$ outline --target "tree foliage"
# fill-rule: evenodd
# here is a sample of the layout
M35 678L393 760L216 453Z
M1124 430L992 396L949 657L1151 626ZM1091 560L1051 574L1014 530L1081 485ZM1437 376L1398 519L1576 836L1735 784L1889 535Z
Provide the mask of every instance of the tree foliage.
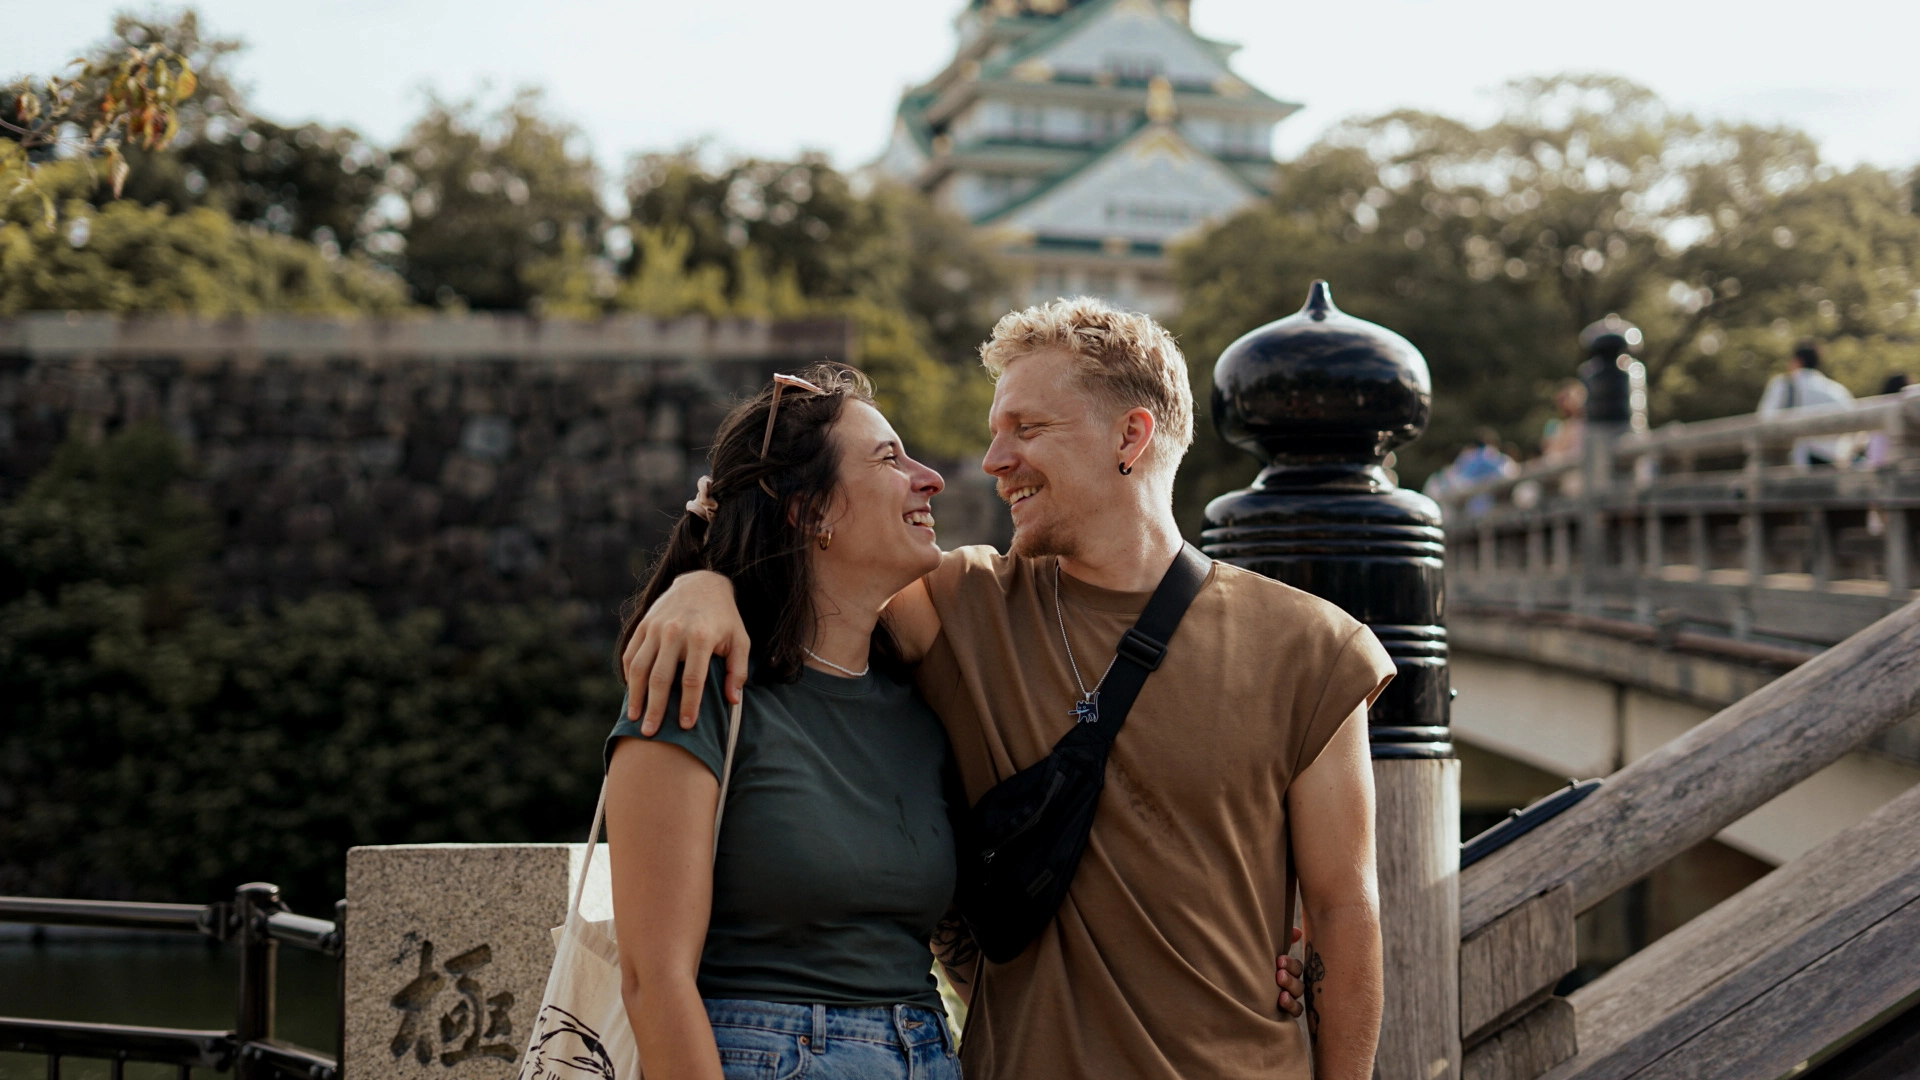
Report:
M0 698L8 701L9 721L0 731L0 892L203 901L219 899L241 881L265 878L283 885L298 909L324 912L341 893L345 848L361 843L545 841L572 838L592 797L598 746L619 699L602 655L553 612L519 607L466 612L458 635L436 611L382 621L362 597L333 595L225 619L194 606L192 588L207 536L200 510L179 488L187 472L177 447L160 429L141 426L97 444L72 440L20 498L0 510Z
M81 162L63 162L41 167L35 190L0 196L0 315L33 310L81 310L139 313L243 314L272 311L338 313L398 311L407 303L398 279L360 257L329 257L317 246L236 223L223 213L203 207L172 214L166 208L119 200L98 207L86 200L96 184ZM45 194L61 207L53 230L43 226L39 198Z
M53 198L37 188L35 167L60 156L104 161L107 183L118 196L129 173L125 152L134 146L147 152L166 147L178 134L183 104L195 94L199 79L188 57L162 40L135 43L122 40L70 65L71 75L21 78L0 92L0 190L11 196L26 192L38 194L47 228L54 227L56 214Z
M1403 111L1341 125L1281 171L1276 197L1197 238L1176 256L1186 306L1177 323L1202 390L1209 385L1212 360L1238 334L1298 309L1311 278L1327 277L1342 308L1401 332L1424 351L1434 374L1435 412L1428 436L1401 452L1402 476L1417 483L1487 424L1521 446L1535 446L1554 383L1571 376L1580 359L1576 334L1588 323L1614 311L1640 324L1647 336L1654 423L1751 411L1764 379L1801 335L1830 341L1837 376L1865 391L1912 346L1916 332L1914 267L1920 264L1920 222L1900 178L1866 166L1843 174L1821 164L1811 139L1794 130L1702 121L1669 108L1648 90L1621 79L1589 76L1523 80L1509 86L1506 113L1485 128L1422 112ZM1182 514L1193 525L1207 496L1245 481L1253 466L1208 433L1183 484Z
M965 221L935 206L918 192L891 183L859 184L815 155L788 162L749 159L709 167L694 150L636 160L628 182L630 251L619 265L625 277L612 298L614 307L666 315L693 313L786 317L834 314L852 319L859 335L857 362L874 378L880 404L919 454L961 458L979 450L991 385L978 368L974 351L1001 311L1007 289L1006 270Z
M403 243L377 247L392 259L419 301L440 306L496 310L526 310L538 295L529 269L563 254L569 242L586 254L597 254L605 222L598 171L574 128L545 114L539 93L524 90L490 115L473 103L434 102L392 154L391 187L396 211L392 225Z

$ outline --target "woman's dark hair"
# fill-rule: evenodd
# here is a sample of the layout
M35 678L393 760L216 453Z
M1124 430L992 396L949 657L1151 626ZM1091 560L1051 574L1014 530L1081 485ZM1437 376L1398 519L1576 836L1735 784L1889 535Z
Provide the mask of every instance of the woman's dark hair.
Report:
M718 503L710 522L685 510L639 591L626 603L618 651L623 652L643 615L680 574L705 568L733 581L735 600L752 643L753 681L765 683L793 682L799 678L818 615L813 606L810 549L819 535L839 474L840 459L830 434L849 401L873 402L871 384L862 373L846 365L822 364L797 373L823 390L821 394L788 385L781 393L766 457L760 456L776 388L771 385L732 409L720 423L710 454L710 497ZM883 663L897 662L898 651L883 625L875 628L873 658Z

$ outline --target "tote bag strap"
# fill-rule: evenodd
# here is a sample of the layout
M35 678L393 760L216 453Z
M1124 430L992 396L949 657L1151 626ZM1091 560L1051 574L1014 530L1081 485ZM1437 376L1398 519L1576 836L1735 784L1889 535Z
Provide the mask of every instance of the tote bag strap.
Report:
M716 859L718 842L736 751L742 716L742 703L734 703L731 708L728 732L719 785L719 790L713 829L713 845ZM579 880L569 907L569 920L577 916L583 899L589 872L603 825L607 798L607 780L603 778L603 784L598 798Z

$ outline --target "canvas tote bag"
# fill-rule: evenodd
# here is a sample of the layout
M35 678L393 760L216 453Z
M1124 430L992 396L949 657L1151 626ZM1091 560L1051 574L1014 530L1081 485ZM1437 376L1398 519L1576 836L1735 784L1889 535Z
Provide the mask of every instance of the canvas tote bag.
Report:
M579 910L602 826L606 804L606 783L603 779L581 872L563 924L553 929L556 954L520 1070L518 1080L640 1080L642 1072L637 1046L620 992L621 975L613 919L586 921ZM714 825L716 853L741 721L741 704L734 704L731 711Z

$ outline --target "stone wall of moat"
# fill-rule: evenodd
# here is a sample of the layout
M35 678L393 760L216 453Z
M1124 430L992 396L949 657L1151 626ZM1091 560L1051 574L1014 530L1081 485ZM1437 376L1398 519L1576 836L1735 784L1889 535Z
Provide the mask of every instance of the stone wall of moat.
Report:
M845 323L626 319L573 323L502 317L367 321L273 318L221 321L42 315L0 321L0 499L11 498L73 431L95 436L147 419L165 424L191 454L196 493L210 509L218 536L208 592L226 610L329 590L362 590L386 611L477 602L551 602L580 606L589 626L606 629L649 553L661 543L704 466L705 447L729 401L763 383L773 370L853 357L851 332ZM1006 518L970 462L946 470L953 485L937 504L944 544L1000 540Z

